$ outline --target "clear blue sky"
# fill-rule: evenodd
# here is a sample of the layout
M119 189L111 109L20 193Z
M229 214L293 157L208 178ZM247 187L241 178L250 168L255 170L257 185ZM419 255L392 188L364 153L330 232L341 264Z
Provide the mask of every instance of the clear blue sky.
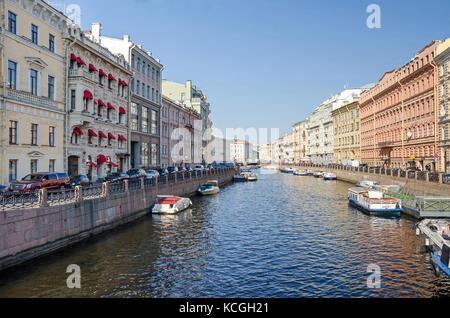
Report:
M81 20L83 29L89 29L92 22L102 22L104 35L119 37L128 33L132 40L150 50L165 66L163 78L181 83L189 79L205 92L211 104L213 124L223 130L228 127L239 128L280 128L282 132L290 132L292 124L306 118L323 100L347 87L358 87L378 81L384 72L406 63L415 53L435 39L442 39L450 36L450 0L415 1L407 0L345 0L341 1L259 0L96 0L54 0L53 3L78 3L81 7ZM369 15L366 11L367 6L374 3L381 7L381 29L368 29L365 23Z

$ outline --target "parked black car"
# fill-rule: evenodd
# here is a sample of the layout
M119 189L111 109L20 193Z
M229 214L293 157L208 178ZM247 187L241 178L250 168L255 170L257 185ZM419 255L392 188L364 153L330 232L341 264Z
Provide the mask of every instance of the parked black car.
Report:
M91 185L91 183L89 179L86 175L78 175L70 177L70 185L73 189L76 186L80 185L83 186L87 186Z
M130 179L141 178L141 177L146 178L146 171L143 169L130 169L127 173Z
M108 174L104 179L104 182L114 183L115 182L127 179L129 179L129 175L125 173L121 172L116 172Z

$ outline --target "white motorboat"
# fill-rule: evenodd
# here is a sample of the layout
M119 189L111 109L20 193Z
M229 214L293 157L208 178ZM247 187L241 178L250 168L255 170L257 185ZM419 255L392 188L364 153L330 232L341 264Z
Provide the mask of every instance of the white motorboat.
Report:
M359 182L355 185L358 187L368 188L372 189L379 185L379 183L375 181L365 180L363 180Z
M258 174L256 173L250 173L248 174L247 175L247 181L251 182L252 181L257 181L258 179Z
M169 195L158 195L156 199L156 203L152 210L152 214L173 214L178 213L187 209L192 205L192 201L188 198L181 197Z
M216 180L210 180L205 184L201 186L198 190L199 193L203 195L211 195L216 194L220 192L220 189L218 185L218 181Z
M336 174L332 173L324 173L323 178L325 180L337 180L337 178Z

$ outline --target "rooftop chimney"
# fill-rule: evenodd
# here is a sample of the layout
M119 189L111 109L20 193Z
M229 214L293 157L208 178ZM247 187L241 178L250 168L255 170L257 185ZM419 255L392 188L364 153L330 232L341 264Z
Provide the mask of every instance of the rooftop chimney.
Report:
M130 41L130 36L128 35L124 35L123 37L123 41L124 40L128 42Z
M101 23L95 22L97 23L92 23L91 28L93 38L98 39L100 38L101 34Z

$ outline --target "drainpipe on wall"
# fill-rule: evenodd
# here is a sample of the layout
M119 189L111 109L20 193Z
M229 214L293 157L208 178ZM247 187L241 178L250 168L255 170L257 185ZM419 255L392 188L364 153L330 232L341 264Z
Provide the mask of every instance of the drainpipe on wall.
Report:
M397 81L400 86L401 104L401 144L402 152L401 156L402 162L402 168L406 167L405 166L404 157L404 103L403 86L401 82L401 79L397 79L399 80ZM399 76L401 76L401 71L400 74Z
M375 166L375 161L376 143L376 130L375 117L376 109L375 100L372 95L371 98L373 102L373 163Z
M0 163L1 164L0 171L0 179L2 183L6 185L8 180L6 180L6 163L5 159L6 153L6 104L5 100L6 96L6 84L5 75L3 71L3 66L5 61L4 46L5 11L5 0L2 0L1 5L1 13L2 11L1 20L1 41L0 46L1 52L0 79L3 89L1 98L0 103L0 109L2 113L1 128L1 135L2 133L1 141L1 145L2 149Z
M68 150L67 148L68 136L70 136L69 125L68 123L70 111L68 108L70 104L69 96L68 92L69 64L67 61L69 61L69 52L72 47L77 43L77 39L74 34L74 41L67 46L66 49L65 59L66 63L65 68L65 95L66 99L65 108L64 128L63 145L63 150L64 156L63 161L66 168L66 172L69 173L68 160ZM79 166L81 170L82 158L80 158ZM78 172L81 173L81 171ZM70 40L70 35L69 38Z
M431 60L430 63L433 67L434 76L433 91L434 108L435 134L434 139L435 147L435 154L439 153L438 152L438 139L439 135L438 124L438 109L437 111L438 105L438 67L434 60ZM438 164L438 160L436 159L435 158L434 172L436 172L436 169Z
M127 136L128 140L127 147L127 153L130 153L129 160L127 160L127 171L132 168L131 167L131 133L130 120L131 100L132 91L131 90L131 80L130 80L128 88L128 97L127 118ZM132 50L137 46L133 43L129 48L128 59L130 67L130 71L133 72L132 80L134 77L134 73L131 68L132 68L131 61L132 54ZM140 148L139 146L139 150L140 152Z

